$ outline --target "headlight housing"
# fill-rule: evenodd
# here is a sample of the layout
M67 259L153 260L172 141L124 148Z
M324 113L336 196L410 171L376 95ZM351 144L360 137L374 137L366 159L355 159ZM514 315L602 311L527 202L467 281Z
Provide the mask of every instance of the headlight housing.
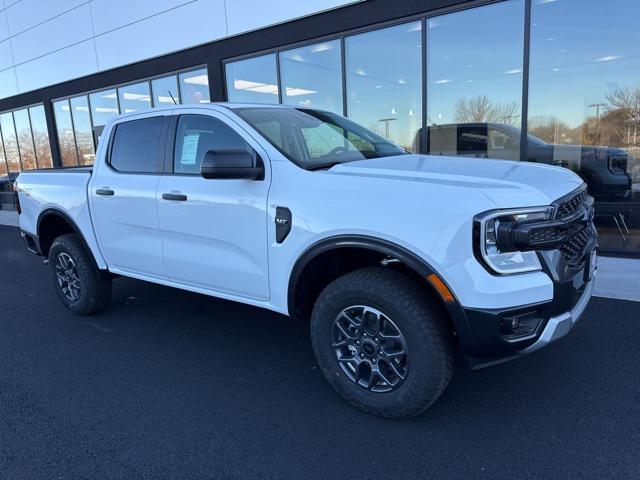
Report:
M540 270L541 266L536 251L519 251L514 245L511 233L514 225L519 225L533 222L550 220L555 212L552 206L489 211L475 217L474 232L475 230L474 246L477 256L492 272L499 274L511 274L528 272Z

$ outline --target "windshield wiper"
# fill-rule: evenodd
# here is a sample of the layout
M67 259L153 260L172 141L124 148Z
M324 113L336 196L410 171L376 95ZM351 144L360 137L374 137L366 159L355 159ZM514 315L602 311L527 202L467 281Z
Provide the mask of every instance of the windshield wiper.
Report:
M332 168L334 166L339 165L347 162L334 161L332 162L327 162L309 166L304 168L309 171L312 171Z

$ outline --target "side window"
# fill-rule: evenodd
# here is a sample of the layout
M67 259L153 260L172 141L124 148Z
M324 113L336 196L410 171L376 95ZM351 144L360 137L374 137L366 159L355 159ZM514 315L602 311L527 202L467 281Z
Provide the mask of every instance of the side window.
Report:
M158 154L164 117L159 116L123 122L116 126L110 158L110 163L113 168L121 172L134 173L158 173Z
M487 151L487 129L482 127L471 128L469 127L460 127L458 130L458 155L466 155L486 157Z
M251 150L250 145L236 132L222 121L210 116L200 115L180 115L178 122L176 136L174 158L174 173L191 174L199 174L202 160L206 152L210 150L239 149Z

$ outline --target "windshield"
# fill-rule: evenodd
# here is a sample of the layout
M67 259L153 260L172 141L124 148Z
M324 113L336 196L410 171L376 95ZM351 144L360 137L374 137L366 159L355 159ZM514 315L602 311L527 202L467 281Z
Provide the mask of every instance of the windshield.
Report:
M328 168L337 164L360 160L409 154L405 150L340 115L318 110L270 107L243 107L233 109L236 113L258 131L276 148L289 159L301 167L310 170Z

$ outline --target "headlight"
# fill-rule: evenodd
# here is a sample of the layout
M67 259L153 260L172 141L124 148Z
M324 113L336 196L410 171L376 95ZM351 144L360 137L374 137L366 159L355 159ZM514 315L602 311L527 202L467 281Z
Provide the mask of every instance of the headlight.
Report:
M529 208L489 211L475 217L476 243L475 247L483 261L490 269L499 274L513 274L540 270L541 266L535 251L519 251L513 245L511 237L511 229L513 225L551 219L554 211L553 207L535 207Z

